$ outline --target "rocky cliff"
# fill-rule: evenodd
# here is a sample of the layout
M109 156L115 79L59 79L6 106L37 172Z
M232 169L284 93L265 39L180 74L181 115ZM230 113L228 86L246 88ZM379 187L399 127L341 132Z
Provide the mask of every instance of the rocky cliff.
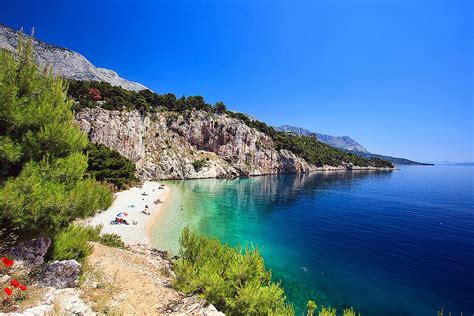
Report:
M303 173L320 170L377 169L372 167L359 167L344 163L339 166L316 167L290 151L276 149L273 140L265 134L226 114L212 114L202 111L189 111L182 113L166 111L143 114L138 111L114 111L97 107L83 109L76 113L76 119L83 131L87 133L91 141L103 144L114 149L135 163L139 171L139 176L144 180L210 178L218 178L286 173Z
M297 173L313 171L319 169L286 150L276 150L271 138L237 120L226 115L214 115L201 111L192 111L181 113L167 111L143 115L137 111L112 111L99 108L88 108L76 113L76 118L82 128L93 142L98 142L115 149L135 163L142 179L168 179L233 177L243 175L258 175L284 173Z
M104 81L116 86L129 90L138 91L147 88L141 84L123 79L115 72L108 69L96 67L82 55L69 49L48 44L39 40L33 39L34 50L38 63L43 66L52 66L55 73L65 78L80 80L89 80ZM0 48L6 49L12 51L17 47L19 34L18 32L6 26L0 24Z

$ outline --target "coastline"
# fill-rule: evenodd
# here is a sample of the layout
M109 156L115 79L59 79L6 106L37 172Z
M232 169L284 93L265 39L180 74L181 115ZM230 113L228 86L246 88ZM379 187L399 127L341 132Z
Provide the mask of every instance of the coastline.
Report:
M159 213L163 211L165 205L171 193L171 188L165 184L161 189L162 183L153 181L145 181L141 186L137 186L114 194L114 200L111 206L107 209L83 221L85 225L94 226L103 225L102 233L114 233L119 235L125 244L129 245L142 244L150 246L150 233ZM128 215L123 218L130 224L110 224L120 212L126 212ZM149 211L149 215L141 213L143 210ZM158 198L161 202L157 204L154 203Z
M167 185L165 185L163 191L162 197L159 199L163 202L162 203L157 204L154 210L151 214L150 218L146 221L145 226L145 232L146 232L149 243L151 243L150 239L153 227L157 221L160 214L165 211L167 205L169 201L170 196L172 192L171 187Z

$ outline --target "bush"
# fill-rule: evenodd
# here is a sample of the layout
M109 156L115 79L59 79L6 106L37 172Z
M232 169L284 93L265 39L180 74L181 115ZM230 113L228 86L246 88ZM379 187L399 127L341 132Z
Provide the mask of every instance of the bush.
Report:
M186 228L181 232L179 258L173 266L177 276L175 284L178 290L188 293L198 293L208 301L216 306L219 310L232 315L265 314L274 314L279 315L294 314L293 308L285 302L286 298L280 284L271 281L271 273L265 268L263 259L258 249L240 248L233 248L222 244L216 239L200 236Z
M120 236L120 235L113 233L109 233L107 234L102 234L99 239L99 242L104 245L107 246L117 248L125 248L125 244L122 240Z
M63 260L74 259L81 262L89 255L92 253L92 248L89 244L88 241L100 242L100 243L110 247L121 248L125 248L125 245L118 234L105 234L101 235L102 226L98 226L94 227L90 226L85 226L71 225L65 229L53 238L53 260Z
M126 189L138 181L136 174L136 168L133 162L116 151L101 144L90 143L85 150L88 156L88 165L87 172L94 178L99 181L104 181L110 183L118 189Z
M99 226L95 227L87 227L71 225L56 236L53 241L53 260L63 260L74 259L81 262L89 255L92 253L92 247L87 243L90 241L98 241L102 227Z
M201 169L207 165L208 159L206 158L203 158L193 161L192 165L195 171L197 172L201 170Z

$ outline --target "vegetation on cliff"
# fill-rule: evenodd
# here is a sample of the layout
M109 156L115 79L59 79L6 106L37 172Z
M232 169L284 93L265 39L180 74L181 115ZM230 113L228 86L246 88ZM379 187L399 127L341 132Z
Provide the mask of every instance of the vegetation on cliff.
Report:
M148 90L143 90L138 92L130 91L118 87L112 86L108 83L91 81L70 81L68 93L76 102L75 109L100 106L106 109L115 110L138 110L144 113L148 112L167 111L183 112L193 110L201 110L209 113L226 114L231 117L238 119L250 127L254 128L272 138L277 149L283 149L288 150L301 157L311 164L321 167L325 165L339 166L344 163L362 167L385 167L392 168L393 166L390 162L376 158L368 159L335 148L318 141L314 136L297 135L278 131L262 122L250 119L247 115L236 112L228 111L224 103L218 102L213 105L209 104L200 96L195 96L176 98L175 94L158 94Z
M87 172L98 181L110 183L117 189L121 190L129 187L138 181L136 174L136 168L134 163L127 158L121 155L115 150L109 148L101 144L89 143L85 150L88 157L88 165Z
M87 176L87 157L83 152L88 143L87 137L76 124L71 110L72 102L67 98L66 85L61 79L53 76L51 69L39 70L34 60L31 43L20 39L16 55L4 50L0 51L0 123L0 221L3 227L16 226L21 231L55 233L78 217L90 216L98 210L107 207L112 201L112 195L108 187Z

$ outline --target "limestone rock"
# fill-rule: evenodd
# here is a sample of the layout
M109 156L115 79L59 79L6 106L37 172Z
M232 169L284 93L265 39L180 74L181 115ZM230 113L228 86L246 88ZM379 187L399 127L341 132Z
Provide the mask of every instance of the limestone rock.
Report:
M81 265L75 260L66 260L62 261L55 261L44 268L40 280L41 284L46 286L50 286L58 289L72 287L76 287L78 284Z
M88 108L76 113L76 120L92 141L113 148L136 164L140 177L144 180L200 178L218 178L286 173L297 173L313 171L318 169L290 151L276 149L271 138L237 119L224 115L209 114L203 111L194 111L179 113L165 111L143 115L137 111L126 112L105 110L101 108Z
M34 268L38 267L44 263L44 257L48 250L51 245L51 239L45 236L42 236L25 242L23 242L12 248L8 251L13 258L18 261L22 261L27 267Z
M82 55L69 49L48 44L39 40L33 39L33 46L38 63L43 66L52 66L55 73L65 78L80 80L84 80L105 81L115 86L119 86L125 89L136 91L146 89L146 87L136 82L129 81L120 77L117 73L111 70L96 67ZM6 49L12 51L16 49L18 38L18 32L10 28L0 24L0 48Z

